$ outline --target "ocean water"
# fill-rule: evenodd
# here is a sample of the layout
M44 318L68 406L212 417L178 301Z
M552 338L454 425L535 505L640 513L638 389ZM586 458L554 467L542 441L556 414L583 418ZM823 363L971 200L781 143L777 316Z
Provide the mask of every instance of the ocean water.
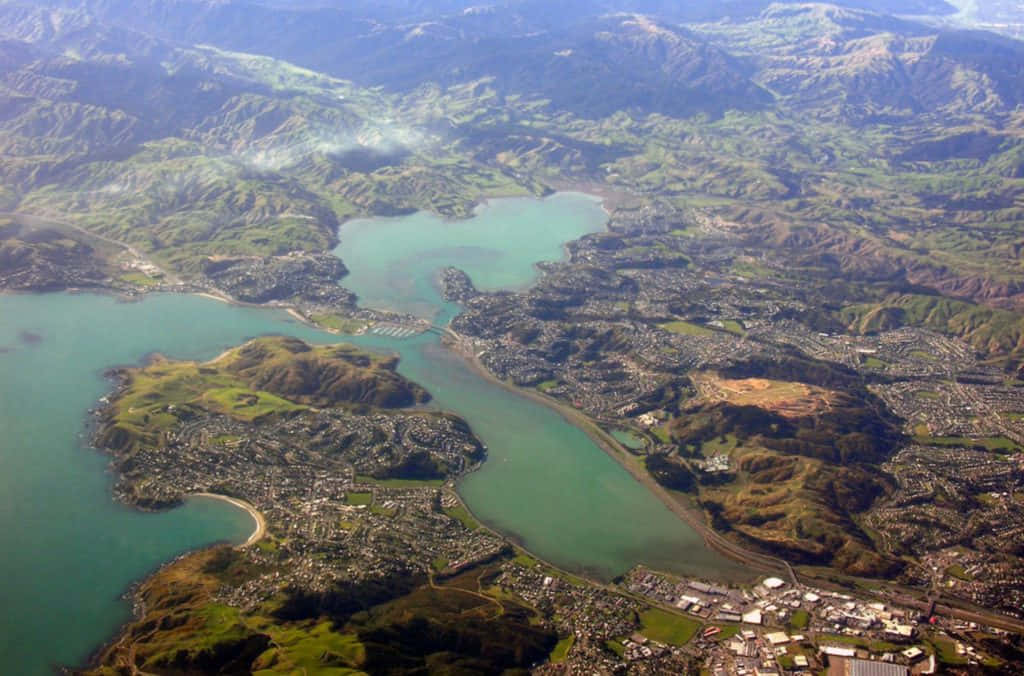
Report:
M88 447L88 411L112 386L101 376L110 366L136 363L154 350L178 358L211 358L227 347L264 333L290 333L323 340L329 337L288 320L284 313L237 308L195 296L164 295L129 304L101 295L50 294L42 295L0 295L0 552L0 672L23 675L52 673L51 665L79 663L129 617L130 608L120 597L132 583L182 552L219 541L244 542L254 528L250 515L221 501L196 498L180 509L156 514L142 513L113 502L106 457Z
M101 374L114 365L136 364L155 351L177 359L207 359L258 334L288 334L313 342L338 342L341 338L300 325L283 312L231 306L198 296L158 295L131 304L100 294L0 295L0 552L0 665L4 674L50 674L54 665L80 664L129 617L130 607L121 597L131 584L180 553L215 542L243 542L254 528L247 513L220 501L194 498L181 508L157 514L141 513L113 502L106 458L88 447L88 412L111 387ZM739 567L705 548L700 538L583 433L548 408L483 380L429 334L403 340L370 334L344 340L401 355L399 371L429 389L435 405L463 416L490 450L483 467L460 482L459 491L477 517L556 564L607 579L640 562L680 573L736 575ZM480 289L521 288L535 279L537 261L561 259L564 242L603 228L606 216L592 197L561 193L545 200L519 199L497 200L480 209L475 219L453 223L422 214L401 218L351 222L342 227L339 254L353 272L342 283L357 292L365 305L407 310L444 323L458 308L442 301L435 286L438 269L451 264L466 270Z

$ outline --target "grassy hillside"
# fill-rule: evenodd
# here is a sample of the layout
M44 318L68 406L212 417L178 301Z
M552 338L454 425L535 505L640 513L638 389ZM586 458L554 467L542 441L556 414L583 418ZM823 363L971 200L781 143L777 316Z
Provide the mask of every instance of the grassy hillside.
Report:
M879 303L848 306L842 310L841 317L852 332L867 334L908 326L926 328L943 334L955 336L970 344L978 353L990 359L1010 358L1018 360L1024 351L1024 317L1017 313L999 310L938 296L925 296L905 294L890 297Z
M267 573L270 567L256 565L227 547L191 554L149 577L139 588L147 613L127 627L122 640L99 655L100 667L84 673L104 676L124 667L124 659L131 659L133 666L155 673L251 673L263 675L305 673L342 675L369 673L413 674L426 668L461 673L497 673L505 669L524 668L547 657L557 640L553 634L530 624L535 612L513 601L466 594L464 590L488 570L471 570L441 586L429 586L422 580L387 580L335 590L335 597L347 595L363 612L342 614L312 607L312 616L284 619L282 609L289 601L281 596L244 611L215 601L217 590L226 584L234 586Z
M1018 44L969 32L952 33L860 9L797 4L741 12L728 21L680 26L657 16L674 14L663 2L647 7L653 16L598 18L582 10L567 24L525 6L486 13L449 13L433 24L392 24L395 10L353 7L346 11L264 8L246 15L236 3L180 5L158 16L148 4L114 26L103 17L120 16L117 3L85 3L97 13L0 4L5 23L3 105L9 112L0 122L0 164L11 209L60 217L133 246L178 272L199 274L204 255L263 256L331 248L338 221L356 214L395 214L423 208L459 218L489 194L543 194L552 185L583 183L637 196L782 254L817 258L833 275L922 286L941 294L1004 309L1019 308L1024 287L1018 247L1024 189L1024 119L1014 112L1021 81ZM170 28L212 46L184 48L157 39ZM376 13L383 23L370 35L355 18ZM452 39L470 35L489 49ZM265 35L269 25L289 27L278 35Z
M878 468L902 442L897 422L857 381L856 376L809 362L792 360L788 363L750 363L737 365L722 373L692 373L697 396L684 402L667 427L672 448L665 454L647 457L647 468L658 482L674 490L693 493L717 529L798 564L829 565L852 574L871 576L892 574L901 565L878 553L869 535L858 524L859 516L894 488L891 480ZM709 471L707 461L727 457L727 467ZM783 372L801 380L779 380Z
M310 407L365 406L390 408L408 406L426 401L429 397L425 390L394 373L397 359L368 354L348 345L312 347L294 338L264 338L252 341L208 363L172 362L159 358L146 367L118 371L125 384L114 400L99 441L102 446L128 452L140 445L157 446L162 436L195 415L197 409L229 416L249 423L270 416L286 416Z
M207 48L180 49L128 31L107 28L73 11L22 8L15 3L0 4L0 16L10 20L0 100L7 111L0 123L4 207L29 214L57 218L136 248L175 271L195 276L207 256L274 256L297 250L324 252L334 246L338 221L353 215L390 214L426 209L451 216L465 216L486 195L542 193L538 184L480 164L465 154L453 153L445 136L411 121L397 122L399 101L395 97L353 87L350 83L270 59ZM125 49L118 59L107 51Z
M113 273L111 259L119 253L116 249L73 230L54 225L31 225L11 217L0 217L0 284L8 289L55 290L72 286L79 287L102 286Z

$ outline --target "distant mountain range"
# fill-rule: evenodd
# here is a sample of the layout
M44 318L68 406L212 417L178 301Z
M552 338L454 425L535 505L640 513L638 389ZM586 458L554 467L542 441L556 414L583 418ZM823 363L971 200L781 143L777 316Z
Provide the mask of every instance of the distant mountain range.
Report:
M686 115L704 111L715 116L728 109L752 110L771 104L771 91L785 95L804 92L800 99L841 99L856 107L867 103L918 111L959 98L962 106L1015 106L1019 97L1021 50L1016 43L970 32L946 34L936 41L934 28L860 9L944 16L955 9L943 1L880 3L869 0L844 2L837 6L758 2L677 3L660 1L539 3L529 0L482 5L454 1L441 3L401 2L247 2L91 0L77 3L57 0L42 4L63 8L59 22L44 19L41 10L4 2L8 37L54 46L72 44L82 54L99 51L156 50L207 43L228 50L259 53L368 86L382 86L399 93L428 82L447 86L488 76L498 94L540 96L558 108L589 117L606 116L618 110ZM769 60L740 58L729 53L740 45ZM83 22L104 28L98 35L85 39ZM766 29L760 37L736 35L753 25ZM683 27L682 23L696 24L700 33Z
M204 290L247 302L291 304L322 326L354 331L382 318L342 289L346 267L331 255L345 219L426 211L463 219L487 198L576 189L601 195L610 213L608 230L568 244L569 262L543 265L539 284L525 293L475 294L456 330L481 342L513 381L562 398L607 424L630 426L627 401L651 411L647 470L672 490L697 490L711 525L765 551L859 575L891 575L917 542L886 551L864 514L898 488L884 463L909 442L946 445L927 424L897 419L876 390L898 377L915 386L925 362L936 389L917 410L935 418L941 389L960 384L939 360L967 358L997 387L1024 388L1024 41L975 28L976 21L943 0L848 0L832 3L642 0L502 0L487 4L456 0L0 0L0 287L18 289ZM342 399L384 405L423 402L424 393L394 379L389 361L368 381L340 351L324 369L259 350L238 374L246 386L314 406ZM698 385L725 381L777 395L771 406L695 398ZM747 453L728 478L690 476L705 453ZM901 331L912 336L882 359L866 340ZM936 357L913 341L946 349Z
M178 272L197 273L206 255L274 255L296 249L322 251L333 242L335 225L349 215L398 213L423 208L458 217L486 194L543 193L552 182L597 181L670 200L712 195L717 217L742 222L756 236L833 256L849 269L905 269L913 281L966 299L1011 306L1021 289L988 264L1012 251L1007 229L980 235L979 224L1011 223L1020 218L1014 179L1024 174L1018 105L1024 102L1024 43L989 32L944 29L908 15L949 16L953 8L943 2L906 2L882 8L902 16L878 13L880 2L844 2L838 5L741 1L720 3L511 1L480 5L464 2L291 2L104 0L0 1L2 209L73 220L87 229L141 248ZM973 241L958 258L938 255L950 240L915 232L921 218ZM954 199L929 174L938 162L941 173L962 178ZM895 237L880 227L914 230Z

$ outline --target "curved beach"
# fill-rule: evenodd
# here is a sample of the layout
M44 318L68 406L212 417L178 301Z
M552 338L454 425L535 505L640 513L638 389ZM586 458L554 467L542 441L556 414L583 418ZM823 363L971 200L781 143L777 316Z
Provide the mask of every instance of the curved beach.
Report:
M256 525L256 528L246 541L238 547L247 547L253 545L264 537L267 529L266 520L262 513L251 504L244 500L213 493L199 492L191 494L194 496L209 498L220 500L231 504L247 512L253 519Z

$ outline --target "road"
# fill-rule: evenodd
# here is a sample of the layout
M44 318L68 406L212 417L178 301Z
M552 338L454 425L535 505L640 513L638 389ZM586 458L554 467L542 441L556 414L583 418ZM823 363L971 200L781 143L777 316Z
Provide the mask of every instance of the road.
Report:
M451 348L466 360L475 371L490 382L538 402L555 410L570 423L580 428L600 447L656 495L672 511L699 534L710 548L759 572L785 575L792 583L842 591L847 594L851 591L805 572L799 573L786 561L748 549L722 536L705 524L703 514L681 504L666 490L636 464L629 461L632 455L585 414L539 392L518 387L497 378L484 367L470 342L449 328L445 332ZM1010 631L1024 633L1024 622L1003 614L958 608L942 602L941 597L935 608L936 615L977 623ZM873 593L862 590L855 593L926 612L930 605L928 601L906 595L891 588L884 587L881 591Z
M181 280L174 274L152 262L148 257L127 243L101 235L83 228L73 223L61 220L55 217L21 212L0 212L0 217L9 217L20 221L32 227L37 228L52 226L69 229L78 233L89 239L97 240L128 252L134 259L142 261L152 266L160 271L167 282L173 284L177 283Z

